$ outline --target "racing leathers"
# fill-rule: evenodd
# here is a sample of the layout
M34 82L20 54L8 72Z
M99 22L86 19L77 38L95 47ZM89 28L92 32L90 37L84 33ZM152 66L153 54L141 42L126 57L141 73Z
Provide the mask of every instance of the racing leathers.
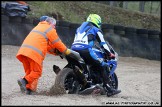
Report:
M86 64L91 65L99 69L100 72L101 70L101 75L103 78L104 85L108 88L107 89L109 92L115 94L113 93L117 91L113 89L108 85L108 75L109 75L106 71L106 67L107 67L106 63L102 60L101 61L93 51L92 48L97 40L99 44L109 56L112 55L110 50L108 46L105 42L101 29L97 28L93 23L89 22L83 22L79 28L77 28L75 35L74 41L72 45L71 49L80 53L80 55L84 60Z

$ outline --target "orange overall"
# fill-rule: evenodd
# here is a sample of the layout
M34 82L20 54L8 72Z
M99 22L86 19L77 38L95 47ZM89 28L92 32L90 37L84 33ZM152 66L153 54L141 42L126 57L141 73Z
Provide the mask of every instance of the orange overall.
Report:
M24 5L29 5L24 1L17 1L18 3Z
M39 77L41 77L42 73L42 64L47 52L51 54L56 55L56 54L49 50L57 48L61 53L62 53L66 52L67 48L62 42L58 36L56 30L57 29L55 29L45 21L41 22L39 22L39 24L34 28L32 30L27 36L23 42L23 43L20 48L16 56L18 60L22 62L25 70L25 74L24 78L28 81L28 84L26 86L27 89L32 89L30 90L36 91L37 86Z

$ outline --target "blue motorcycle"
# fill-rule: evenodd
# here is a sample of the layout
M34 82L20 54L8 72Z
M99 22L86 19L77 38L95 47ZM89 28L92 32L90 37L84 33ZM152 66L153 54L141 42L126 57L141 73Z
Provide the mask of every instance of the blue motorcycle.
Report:
M58 68L56 65L53 65L53 71L57 74L56 77L54 87L61 87L58 89L62 89L65 90L60 92L62 92L70 94L90 94L96 90L99 89L101 95L105 95L107 91L103 84L103 80L101 76L100 71L98 71L97 67L91 65L87 65L81 57L78 52L71 50L71 54L67 56L64 56L68 63L62 70L59 69L59 72L57 68ZM96 44L94 48L93 46L93 51L97 54L100 59L105 61L107 64L107 71L109 72L109 76L107 77L109 80L109 85L115 89L118 89L118 79L116 74L115 71L117 67L118 56L117 52L115 52L111 45L107 43L108 45L111 51L111 52L115 54L115 58L114 59L110 59L101 48L97 45ZM89 84L89 87L83 90L81 89L86 85L84 84Z

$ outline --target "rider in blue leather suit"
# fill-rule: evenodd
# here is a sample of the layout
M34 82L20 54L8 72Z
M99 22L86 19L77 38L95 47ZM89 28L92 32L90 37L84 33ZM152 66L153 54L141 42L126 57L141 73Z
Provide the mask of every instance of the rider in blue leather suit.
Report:
M109 57L115 57L115 55L111 53L111 52L108 46L105 42L101 29L101 19L99 15L95 14L90 14L88 17L86 22L83 22L79 28L77 28L75 35L74 41L72 45L71 49L76 51L80 53L81 57L84 59L87 64L89 64L93 65L99 69L100 69L102 77L103 77L104 83L107 90L108 90L107 95L107 96L111 96L119 93L122 91L114 89L109 86L108 81L109 81L107 77L108 77L108 75L106 71L106 67L105 62L99 59L92 50L92 48L94 45L95 41L98 41L101 47L102 48L103 48Z

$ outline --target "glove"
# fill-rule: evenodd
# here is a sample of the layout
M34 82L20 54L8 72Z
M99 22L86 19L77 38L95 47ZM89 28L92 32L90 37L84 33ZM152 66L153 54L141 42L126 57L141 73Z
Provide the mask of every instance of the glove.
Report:
M62 54L59 50L55 48L54 51L57 55L61 55Z
M67 49L65 53L65 55L69 55L71 53L70 50L71 49Z
M109 58L114 59L115 57L116 56L112 53L110 53L109 56Z
M55 54L60 56L61 59L63 59L63 55L59 50L55 48L54 50Z

